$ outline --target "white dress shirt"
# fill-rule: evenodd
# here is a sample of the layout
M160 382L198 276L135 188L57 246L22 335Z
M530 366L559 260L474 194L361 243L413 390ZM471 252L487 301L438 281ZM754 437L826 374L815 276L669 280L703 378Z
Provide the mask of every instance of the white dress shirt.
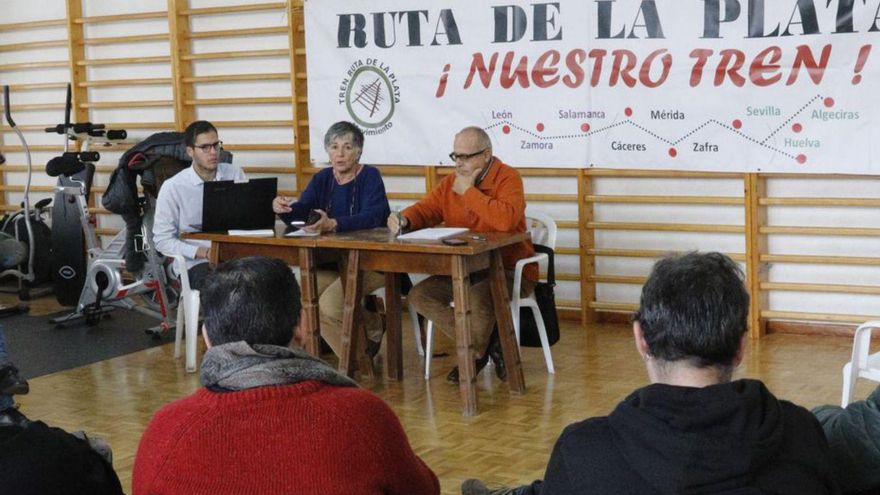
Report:
M164 182L158 195L153 227L153 241L157 250L166 255L182 254L187 260L187 268L208 261L204 259L195 259L196 253L199 247L210 246L210 241L190 240L180 240L180 234L201 231L204 181L192 167L188 167ZM230 163L219 163L215 180L246 180L246 176L240 168Z

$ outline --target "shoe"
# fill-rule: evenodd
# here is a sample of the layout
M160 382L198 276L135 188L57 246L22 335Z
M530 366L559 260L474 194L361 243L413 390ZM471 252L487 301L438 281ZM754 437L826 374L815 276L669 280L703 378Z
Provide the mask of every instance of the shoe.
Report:
M29 385L27 381L19 376L18 369L10 365L0 368L0 395L26 395L29 391Z
M26 427L31 421L14 407L10 407L0 412L0 427L14 426L17 427Z
M466 479L461 486L461 491L462 495L513 495L521 492L518 488L512 488L501 486L490 488L483 481L476 479Z
M371 360L377 355L381 345L381 341L375 341L367 339L366 347L365 351Z
M475 375L478 375L486 365L488 362L489 355L486 352L483 357L480 358L475 361ZM447 376L447 381L454 384L459 384L460 381L459 376L459 369L456 365L452 370Z
M496 376L502 381L507 381L507 372L499 337L496 329L490 338L490 342L487 351L488 356L492 359Z

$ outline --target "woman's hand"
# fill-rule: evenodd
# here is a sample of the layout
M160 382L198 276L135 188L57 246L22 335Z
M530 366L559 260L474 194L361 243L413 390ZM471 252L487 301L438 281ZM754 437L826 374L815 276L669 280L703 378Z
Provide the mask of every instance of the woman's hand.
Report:
M314 223L303 227L303 230L310 232L316 232L320 233L329 232L333 232L336 230L337 224L336 220L328 217L326 213L323 210L317 209L315 211L320 215L320 219Z
M273 201L272 206L274 213L279 214L288 213L292 211L290 206L294 199L284 196L277 196Z

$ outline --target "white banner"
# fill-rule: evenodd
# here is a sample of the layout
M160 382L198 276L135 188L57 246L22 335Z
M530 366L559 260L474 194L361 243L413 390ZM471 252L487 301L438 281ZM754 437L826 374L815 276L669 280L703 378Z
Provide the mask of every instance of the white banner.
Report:
M357 123L367 134L363 162L377 164L448 164L454 135L462 126L477 125L489 131L496 155L515 166L651 168L687 170L880 174L880 103L880 53L871 44L880 39L880 0L559 0L552 2L457 0L305 0L309 114L313 161L326 162L322 135L333 122L347 120Z

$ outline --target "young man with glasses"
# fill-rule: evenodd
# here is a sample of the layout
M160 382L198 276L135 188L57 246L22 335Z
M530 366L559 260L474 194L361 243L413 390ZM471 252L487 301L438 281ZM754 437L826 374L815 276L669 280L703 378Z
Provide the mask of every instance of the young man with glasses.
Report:
M455 164L455 173L448 176L424 199L404 210L399 219L395 214L388 217L388 226L393 232L431 227L442 223L449 227L465 227L474 232L526 232L524 191L521 176L516 170L493 155L491 140L484 130L478 127L466 127L455 136L453 150L449 155ZM472 345L477 357L476 372L480 371L492 356L496 373L502 380L507 377L497 335L493 330L495 319L488 276L484 271L471 275L471 313ZM455 339L454 310L450 304L453 299L451 277L432 276L415 286L406 297L418 312L433 322L451 339ZM534 248L529 240L500 249L507 276L508 291L512 290L514 271L517 260L534 255ZM525 296L531 292L538 277L538 270L536 264L529 264L523 271L522 291ZM446 378L453 383L458 383L459 373L456 367Z
M189 125L183 134L187 153L192 159L192 166L180 172L164 182L158 196L153 229L153 238L157 249L165 255L182 255L186 258L190 283L193 289L200 288L209 271L208 259L210 247L210 241L180 240L180 234L200 231L203 211L203 190L205 182L219 180L245 180L246 176L241 169L230 163L220 163L220 152L223 144L219 139L217 129L208 121L196 121Z

